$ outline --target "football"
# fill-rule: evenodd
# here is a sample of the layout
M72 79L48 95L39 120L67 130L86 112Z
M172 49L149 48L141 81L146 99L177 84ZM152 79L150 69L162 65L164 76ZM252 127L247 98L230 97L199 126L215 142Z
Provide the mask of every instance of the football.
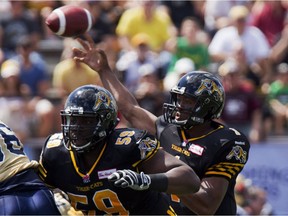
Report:
M90 30L92 26L93 20L93 18L90 12L86 9L82 7L74 5L67 5L57 8L51 12L45 21L46 24L52 32L60 36L65 37L75 37L80 35Z

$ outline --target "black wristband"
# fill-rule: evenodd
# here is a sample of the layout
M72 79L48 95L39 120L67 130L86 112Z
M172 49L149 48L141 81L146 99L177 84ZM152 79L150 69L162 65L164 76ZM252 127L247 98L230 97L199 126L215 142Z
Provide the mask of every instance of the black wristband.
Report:
M149 174L151 181L151 185L150 183L149 189L161 192L166 192L168 187L168 179L166 175L164 174Z

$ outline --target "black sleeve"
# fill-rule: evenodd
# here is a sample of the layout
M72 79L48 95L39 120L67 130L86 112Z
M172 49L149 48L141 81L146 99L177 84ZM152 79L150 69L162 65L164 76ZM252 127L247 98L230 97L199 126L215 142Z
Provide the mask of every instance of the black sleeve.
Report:
M245 139L244 139L240 137L239 138L231 140L223 145L223 146L218 152L215 157L216 159L214 164L208 168L208 169L205 174L205 177L214 176L221 176L225 178L229 181L235 177L241 172L248 160L250 146L249 142Z

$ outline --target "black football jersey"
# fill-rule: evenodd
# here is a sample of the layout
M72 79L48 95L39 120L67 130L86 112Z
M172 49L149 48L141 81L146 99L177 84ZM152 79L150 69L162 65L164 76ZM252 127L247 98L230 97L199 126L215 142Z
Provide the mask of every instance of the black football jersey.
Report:
M95 155L95 162L90 170L84 171L81 167L81 160L79 160L79 154L67 149L64 145L62 133L58 133L51 136L46 142L41 154L40 161L42 166L39 170L39 174L44 181L49 185L58 188L67 193L70 199L72 206L78 210L82 210L86 214L92 215L114 214L118 215L123 214L127 215L131 214L140 215L154 214L167 215L173 215L174 211L169 204L169 196L165 194L150 190L138 191L128 188L123 188L115 187L112 183L107 180L107 177L118 169L130 169L136 171L139 164L155 155L159 148L159 143L154 136L148 134L144 131L135 129L121 128L114 131L109 137L99 155Z
M200 179L207 177L214 176L223 177L229 181L228 189L222 202L216 213L216 214L227 215L236 215L236 203L234 197L234 189L236 181L236 178L243 168L247 161L250 147L250 144L245 135L233 128L230 128L213 121L212 124L215 129L211 132L203 136L191 139L185 135L184 131L172 124L168 124L164 122L163 117L159 117L156 123L157 129L157 136L164 150L180 159L194 169L194 170ZM178 197L171 195L172 202L172 206L178 214L194 214L190 210L180 203Z

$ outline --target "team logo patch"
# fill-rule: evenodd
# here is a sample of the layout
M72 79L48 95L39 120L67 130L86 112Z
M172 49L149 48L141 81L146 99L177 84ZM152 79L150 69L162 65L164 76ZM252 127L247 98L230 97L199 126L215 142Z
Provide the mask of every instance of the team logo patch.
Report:
M227 160L229 160L233 158L234 156L236 160L239 161L241 162L239 163L246 163L247 159L247 152L242 149L243 148L239 146L235 146L226 157Z
M101 106L107 106L103 108L108 108L110 106L111 102L111 100L108 94L105 92L100 91L100 92L97 93L96 98L97 96L94 107L92 108L95 110L97 110L101 108Z
M99 179L103 179L108 178L108 176L115 172L116 172L116 168L107 170L99 171L98 172L98 177Z
M200 156L203 154L204 148L201 146L194 144L190 145L190 146L188 150L191 152Z
M222 97L222 93L215 82L209 79L204 79L199 87L195 93L197 95L201 95L203 91L207 91L208 94L211 95L213 94L216 101L220 100ZM216 95L215 93L216 91Z
M141 140L141 142L139 144L138 148L140 149L141 159L144 159L148 153L154 150L157 146L157 142L154 138L153 140L149 137L144 138L146 139Z

